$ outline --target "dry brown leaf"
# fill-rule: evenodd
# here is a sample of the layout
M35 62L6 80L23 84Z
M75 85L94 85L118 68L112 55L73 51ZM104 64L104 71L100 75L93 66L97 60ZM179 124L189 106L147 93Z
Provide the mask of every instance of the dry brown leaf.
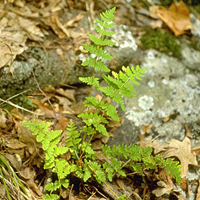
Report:
M153 123L151 121L150 124L146 126L143 126L142 128L145 133L149 134L151 129L153 125Z
M151 140L153 141L142 141L138 142L139 145L143 147L148 147L148 146L154 149L154 153L157 154L163 152L165 152L168 147L168 144L162 144L162 145L155 140Z
M21 142L17 139L13 138L10 138L6 143L5 141L5 145L10 148L13 149L20 149L26 147L26 144L25 144Z
M180 186L184 191L189 191L188 185L188 181L187 178L182 178Z
M66 38L64 37L68 36L68 32L64 33L60 28L58 25L58 20L59 22L58 17L56 12L55 14L50 17L49 20L47 20L48 25L52 28L56 35L60 38Z
M65 117L61 117L63 118L60 118L58 122L55 126L55 130L60 130L64 131L66 128L69 122L69 119Z
M57 25L60 29L61 30L62 30L64 34L68 37L70 37L68 30L67 30L61 22L57 15L55 15L55 21Z
M101 149L103 144L101 140L96 140L96 141L92 143L92 148L95 150L100 150Z
M162 28L163 22L161 20L157 20L152 24L151 25L151 26L153 29Z
M163 121L164 122L168 122L170 119L170 117L168 116L164 118Z
M194 152L196 156L200 155L200 146L192 148L192 152Z
M173 189L173 185L169 184L167 184L163 181L158 181L157 185L160 186L158 188L152 191L152 193L156 195L156 197L160 197L165 194L170 194Z
M180 2L174 3L172 4L168 10L167 8L160 6L158 6L151 9L152 11L151 16L153 17L157 16L155 14L165 23L166 23L169 28L173 31L176 36L178 36L184 34L186 31L187 30L193 29L193 27L190 21L189 11L187 7L184 3L183 1L178 1Z
M84 106L82 101L81 101L77 103L72 106L71 105L71 109L75 112L72 113L76 114L79 114L84 112L86 108L84 107L86 106ZM64 112L62 112L68 114L70 113Z
M176 157L179 159L181 163L182 169L181 177L184 178L185 178L188 172L188 165L198 165L198 163L196 159L196 155L191 151L191 142L189 138L187 137L185 137L183 141L180 141L173 139L169 142L168 148L163 154L164 158L172 157Z
M24 179L25 180L30 180L28 179L34 180L35 176L35 172L33 171L28 167L27 167L23 169L18 172L20 177Z
M20 17L18 17L18 21L20 26L22 29L23 30L25 31L30 39L36 41L41 41L39 42L43 41L44 34L41 31L39 27L38 29L37 23L36 21L30 20Z
M200 198L200 179L198 182L198 187L196 196L196 200L199 200Z
M64 24L64 27L72 27L73 25L73 27L77 25L78 24L74 24L76 23L82 19L85 15L87 13L79 13L76 17L68 21Z
M29 98L30 102L31 101L38 106L40 111L42 112L40 113L43 113L47 116L51 118L52 116L52 118L56 117L55 114L58 114L59 116L59 113L54 113L54 112L51 107L43 104L38 100Z
M6 197L6 190L4 185L0 183L0 195L3 200L5 196L5 200L6 199L5 195Z
M23 127L21 123L17 122L16 121L15 128L17 132L17 136L19 137L19 141L26 144L28 151L31 154L36 154L37 152L37 148L41 147L41 143L37 143L36 141L36 137L32 135L30 131L27 128Z
M153 5L149 7L150 16L155 19L158 19L157 11L159 8L159 6L155 5Z
M22 161L20 157L19 158L17 154L15 155L10 154L6 153L6 154L3 155L5 156L7 160L9 160L10 163L12 167L13 167L18 171L21 169L22 165Z
M6 128L6 120L7 120L5 116L5 114L3 111L2 113L0 109L0 128Z
M57 91L55 92L63 96L68 98L70 100L74 102L76 101L74 96L75 92L75 90L73 89L68 89L64 90L63 88L59 88L59 89L54 90Z

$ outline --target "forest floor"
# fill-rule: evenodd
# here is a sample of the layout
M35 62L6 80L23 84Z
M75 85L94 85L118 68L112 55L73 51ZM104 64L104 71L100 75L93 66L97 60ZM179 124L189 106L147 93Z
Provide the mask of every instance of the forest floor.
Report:
M48 180L53 175L47 170L43 169L45 154L40 143L36 142L36 137L31 134L31 132L22 125L24 121L30 121L34 119L44 120L50 122L55 130L60 130L65 131L67 125L71 119L79 123L77 115L83 112L85 108L83 104L84 97L89 95L90 91L89 87L82 85L63 85L56 87L51 85L43 87L38 84L37 91L29 95L22 93L17 94L6 100L0 99L0 191L0 199L12 199L16 200L33 199L41 199L45 192L44 186ZM88 12L90 17L91 22L101 12L116 6L117 8L115 20L117 24L124 24L130 27L137 44L141 49L145 47L142 43L148 43L149 39L140 40L147 30L142 28L163 30L170 33L174 37L185 36L190 41L192 25L188 17L181 19L186 23L183 27L178 19L171 21L168 8L169 4L174 2L163 1L163 7L159 9L154 5L153 1L129 1L121 0L113 1L109 0L99 1L95 1L49 0L30 1L26 0L8 0L1 3L1 22L6 18L7 12L12 12L13 15L21 16L21 26L23 23L23 29L26 33L18 31L15 37L20 39L21 43L16 43L15 48L12 48L13 54L12 61L22 54L29 45L41 45L42 39L45 35L52 34L59 39L69 39L72 48L76 48L76 51L80 51L79 47L85 39L88 36L74 31L78 21L84 16L80 14L63 25L56 13L74 9ZM189 127L185 125L186 132L185 137L182 141L175 140L166 146L162 146L163 149L168 148L169 157L177 157L185 171L182 179L182 183L178 185L170 175L166 176L165 171L160 169L160 172L144 170L143 175L131 175L124 178L120 177L116 177L112 184L106 181L106 188L91 181L86 183L79 180L73 180L69 189L60 191L60 199L67 199L71 200L80 199L100 200L107 199L117 199L119 196L112 194L127 194L127 199L145 200L156 199L191 199L190 196L194 196L195 200L200 200L200 181L195 179L192 184L196 186L194 192L190 190L189 182L186 177L189 164L199 168L197 157L200 153L200 147L192 148L190 138L191 135ZM146 126L141 127L145 134L136 136L143 146L150 144L144 142L152 126L152 122ZM100 151L102 143L107 144L110 137L103 138L97 136L94 140L92 146L96 151ZM115 137L115 130L120 127L123 120L123 115L120 122L110 121L108 128L111 139ZM11 50L5 49L5 44L0 51L1 60L0 65L2 69L11 59L5 55ZM41 15L44 16L52 15L51 19L47 19L43 20L43 24L38 22ZM176 54L178 50L173 45L172 55L177 57L181 55ZM156 142L150 145L157 150L160 148ZM14 73L10 62L8 73ZM14 36L11 23L11 30L6 33ZM200 20L200 14L195 10L196 17ZM166 45L160 47L159 44L157 50L165 49ZM185 10L186 4L182 4L181 9ZM188 12L193 9L192 5L186 5L191 8ZM29 197L27 197L23 188L27 191ZM92 91L96 96L99 95L96 91ZM159 21L154 15L160 16ZM163 118L167 122L169 117ZM1 39L5 43L7 42L2 37ZM178 30L175 24L179 26Z

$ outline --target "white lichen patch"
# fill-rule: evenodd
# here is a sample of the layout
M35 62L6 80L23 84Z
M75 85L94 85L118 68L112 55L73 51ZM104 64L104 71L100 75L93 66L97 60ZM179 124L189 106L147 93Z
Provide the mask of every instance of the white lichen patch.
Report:
M155 55L154 52L150 51L148 51L147 54L147 58L151 60L155 59Z
M191 22L193 24L194 30L191 30L192 34L197 35L200 39L200 20L196 18L193 14L190 14Z
M111 39L117 44L114 44L120 48L130 48L134 50L135 51L136 51L138 47L133 36L132 35L131 31L129 30L127 26L123 25L118 25L120 26L116 26L111 30L115 32L115 33L112 37Z
M136 110L133 109L126 112L126 118L131 121L134 122L135 126L139 126L138 127L140 126L147 125L151 122L152 122L154 118L154 114L153 112L148 110L146 111L140 112Z
M153 81L149 81L148 84L149 87L151 88L155 87L155 82Z
M143 96L138 99L138 103L139 107L143 109L143 110L147 110L151 109L154 105L154 99L150 96L145 95Z

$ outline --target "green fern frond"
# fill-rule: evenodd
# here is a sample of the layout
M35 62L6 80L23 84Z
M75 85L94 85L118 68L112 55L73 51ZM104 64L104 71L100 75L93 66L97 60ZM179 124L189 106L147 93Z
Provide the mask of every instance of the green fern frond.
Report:
M105 72L109 72L110 71L109 68L105 65L103 61L99 60L97 60L96 63L95 69L101 71Z
M103 74L102 76L109 86L99 88L100 92L101 91L107 96L111 97L113 101L119 103L122 109L125 110L124 104L123 97L134 97L135 95L135 90L133 86L130 82L131 82L136 85L140 85L139 84L135 79L141 79L140 77L142 76L146 69L142 69L138 66L136 66L136 70L133 66L131 69L128 66L127 68L123 67L122 70L125 72L119 71L119 73L113 72L113 78L112 76Z
M83 176L83 180L86 182L91 176L92 178L92 172L88 165L88 163L87 159L84 159L84 171L83 169L84 173Z
M160 156L162 155L153 156L152 153L153 149L151 147L147 147L143 148L140 146L133 144L132 144L128 146L123 144L124 145L115 145L111 148L110 146L106 145L102 146L102 150L105 156L109 157L111 161L111 163L110 167L113 167L113 170L119 173L120 172L116 170L121 170L120 166L122 166L122 162L121 165L118 162L124 159L122 158L129 159L129 166L133 168L133 170L137 172L142 174L144 169L157 169L158 167L162 168L166 168L167 174L171 173L173 178L175 178L178 183L182 182L181 181L181 166L178 161L174 161L170 158L164 159ZM111 176L111 172L109 172L109 177ZM109 171L113 171L111 170L109 169ZM107 166L107 164L104 165Z
M116 108L115 107L115 106L109 103L105 103L104 101L100 101L94 97L92 96L88 97L86 97L86 101L84 101L84 105L87 107L89 107L94 106L95 108L104 110L108 116L110 116L113 120L118 121L119 121L119 119Z
M93 172L94 176L98 183L104 182L106 181L106 177L101 165L96 162L90 161L88 161L87 164L92 172Z
M113 101L119 104L123 111L125 111L125 107L123 98L122 94L120 97L120 93L118 96L118 94L113 97Z
M69 137L66 140L66 147L70 148L73 151L78 151L79 148L78 147L81 141L81 136L79 132L78 133L77 128L74 122L72 121L70 121L68 125L66 130L67 130L65 134Z
M105 25L104 24L104 23L99 20L95 20L101 25L101 27L99 27L95 22L94 25L93 25L95 29L100 35L105 36L111 36L115 34L116 33L112 31L108 31L105 29L101 28L102 27L103 27L103 26L107 28L111 27L115 25L114 22L110 27L110 23L109 25L108 23L109 27Z
M100 115L95 111L94 113L92 112L88 112L82 113L78 115L79 118L83 118L83 120L87 126L91 126L92 125L96 127L101 123L108 123L108 122L104 117Z
M66 188L70 187L69 186L69 180L67 179L59 179L61 180L56 180L56 181L52 183L52 182L47 184L45 187L46 190L51 192L55 191L61 187L62 186Z
M62 130L50 131L48 129L50 126L50 124L51 123L42 121L43 122L39 122L36 120L31 121L33 122L25 122L23 123L24 127L28 127L31 131L34 131L31 133L37 135L36 141L37 140L38 142L42 142L43 149L46 150L50 148L54 148L60 140L60 138Z
M90 57L87 59L81 64L82 66L95 67L96 61L96 60L97 59Z
M55 165L55 161L54 163L55 159L53 152L48 150L47 152L46 150L45 160L44 169L50 169L54 167Z
M66 146L60 146L62 130L50 130L50 123L43 122L39 123L36 119L31 122L25 122L24 126L29 128L33 135L37 135L37 141L42 143L42 147L45 152L45 158L44 169L50 169L58 176L54 183L49 183L45 188L51 193L62 188L68 188L70 183L69 181L71 176L77 176L85 182L94 177L98 183L106 181L106 177L111 182L116 173L122 176L126 176L124 168L127 167L138 173L143 174L143 170L158 170L158 168L166 168L167 174L171 173L173 178L175 178L177 182L181 183L181 167L178 162L174 162L171 158L164 159L159 155L152 155L153 149L149 147L143 148L135 144L127 145L115 145L112 147L105 145L102 147L102 151L109 161L102 164L96 162L97 153L92 147L91 141L96 133L100 133L105 136L109 136L106 127L108 123L108 116L114 120L119 121L117 110L112 103L115 102L119 104L124 111L125 109L123 97L135 97L135 91L133 85L139 85L139 82L144 75L146 69L138 66L134 67L122 67L122 70L118 72L112 72L112 75L101 75L107 84L105 87L100 87L99 78L95 77L95 69L104 72L109 72L110 70L104 63L105 60L110 60L113 58L103 47L115 44L109 37L115 33L107 28L115 26L113 22L115 7L109 10L100 14L100 19L97 19L94 27L99 36L89 34L89 38L94 43L84 45L84 49L91 53L90 57L83 62L81 66L88 66L93 68L92 77L80 77L79 80L86 84L94 87L103 93L104 97L108 96L111 100L109 103L103 100L96 99L90 95L84 102L84 106L89 108L87 112L82 113L78 115L84 123L78 132L75 122L70 121L66 129ZM59 196L55 194L47 194L42 198L50 200L59 199ZM70 159L66 159L65 154L71 156ZM118 199L126 199L123 195Z
M24 122L23 125L24 127L28 127L30 131L31 131L33 135L40 135L39 139L37 136L37 141L40 142L43 140L47 132L49 132L48 129L49 128L51 124L48 122L43 122L45 121L39 122L38 120L34 119L32 122L28 121Z
M55 165L55 158L66 153L69 149L70 148L66 147L57 146L57 143L55 146L51 145L50 146L46 151L45 162L44 169L49 169L54 167Z
M120 160L116 160L116 158L111 157L110 161L111 161L112 166L115 172L116 172L122 176L125 177L126 175L124 171L123 172L122 167L124 163L124 162Z
M115 23L113 23L110 21L108 22L102 21L98 19L96 19L96 21L99 25L105 29L107 28L111 28L111 27L115 26Z
M57 146L57 149L56 147L54 152L55 153L53 153L55 157L57 157L66 153L69 149L69 148L65 146L66 147L61 146Z
M58 195L54 194L49 194L51 195L47 194L43 196L43 200L58 200L60 197Z
M88 35L90 39L94 44L102 46L106 46L115 45L115 41L114 43L112 40L100 37L90 34L88 34Z
M63 179L67 177L66 176L72 173L76 170L76 165L68 164L70 163L66 160L61 158L57 158L56 160L55 158L55 166L52 171L57 173L57 175L59 179Z
M89 57L91 58L86 59L82 64L82 66L94 67L93 68L95 67L96 70L105 72L109 72L110 70L104 63L104 62L99 59L98 61L96 58ZM95 87L95 85L91 84L92 85ZM80 78L79 79L83 82Z
M90 44L87 44L83 45L85 49L86 50L92 54L94 54L98 57L100 57L106 60L110 60L114 58L108 53L108 52L103 49L102 48L102 47L97 46ZM85 66L87 65L82 65Z
M111 75L107 75L107 77L104 73L102 76L103 78L107 83L107 84L115 89L119 89L123 84L123 81L120 80L110 76ZM127 79L126 82L128 79L127 77Z
M93 150L91 146L92 146L92 145L85 142L84 142L80 145L80 149L85 152L85 158L89 158L93 160L96 156L96 152Z
M80 113L82 114L78 115L79 118L83 118L84 123L89 127L92 126L94 126L96 130L97 131L101 133L105 136L109 136L109 135L104 125L102 124L106 124L109 122L105 119L106 118L100 115L96 112L92 113L94 112L87 113L89 112L84 112L86 113Z
M99 78L93 77L79 77L79 80L82 81L82 82L87 84L88 85L94 86L95 88L99 88Z
M107 175L108 180L111 182L112 182L114 173L115 172L112 166L106 162L103 164L103 169L104 169Z
M45 150L46 150L51 146L57 147L56 146L56 144L60 141L60 137L62 132L62 130L58 130L54 131L48 132L48 134L46 134L46 135L43 139L42 143L44 151ZM39 135L38 136L39 138Z
M105 96L111 97L111 100L113 98L116 93L116 89L112 88L114 87L108 86L104 86L106 87L100 87L99 90L104 93Z
M52 182L47 184L45 187L45 189L52 192L56 190L61 187L61 185L60 181L56 180L58 181L55 181L53 184Z
M107 10L106 11L101 13L100 16L103 21L105 21L110 22L114 20L114 13L116 9L116 7L111 8L113 9Z
M169 172L171 172L173 179L174 177L179 184L181 183L181 166L178 161L173 161L173 159L171 158L167 158L166 161L165 165L166 167L166 173L168 176Z
M87 127L89 126L83 126L82 132L85 133L87 133L88 136L90 136L94 134L95 133L95 129L91 126Z

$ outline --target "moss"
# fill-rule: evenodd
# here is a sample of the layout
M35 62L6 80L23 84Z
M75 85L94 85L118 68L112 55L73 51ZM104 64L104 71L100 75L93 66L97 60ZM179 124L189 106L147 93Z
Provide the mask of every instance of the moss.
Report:
M160 2L162 6L169 6L173 3L175 2L172 0L163 0Z
M171 34L167 32L159 30L146 29L147 33L143 35L141 39L142 45L143 50L152 48L164 53L170 56L172 56L176 57L180 59L181 57L181 45L177 43L177 41L175 37Z
M183 0L183 1L186 5L190 5L195 6L199 4L199 0ZM172 0L162 0L161 2L160 0L160 5L165 6L169 6L176 1Z
M190 5L188 7L191 13L193 13L195 15L200 14L200 4L194 6Z

